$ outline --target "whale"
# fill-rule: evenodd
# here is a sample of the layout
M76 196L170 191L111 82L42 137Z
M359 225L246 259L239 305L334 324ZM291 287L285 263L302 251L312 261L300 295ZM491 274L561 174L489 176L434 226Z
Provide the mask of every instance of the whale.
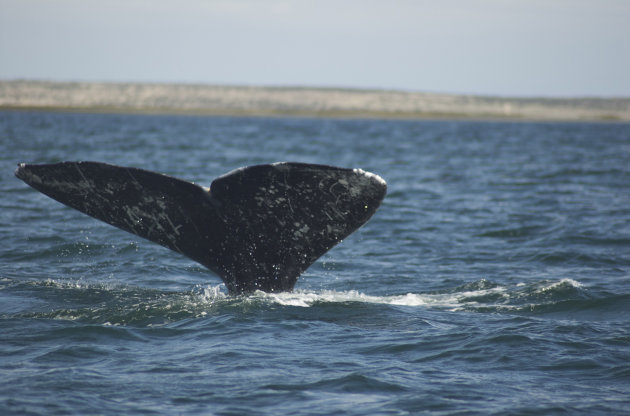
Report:
M177 252L201 264L220 277L230 294L244 294L256 291L271 292L291 291L300 275L320 257L366 223L378 209L387 192L387 184L380 176L363 170L305 163L285 162L247 166L233 170L213 180L209 187L148 170L90 161L68 161L52 164L18 164L15 175L33 188L59 202L97 219Z

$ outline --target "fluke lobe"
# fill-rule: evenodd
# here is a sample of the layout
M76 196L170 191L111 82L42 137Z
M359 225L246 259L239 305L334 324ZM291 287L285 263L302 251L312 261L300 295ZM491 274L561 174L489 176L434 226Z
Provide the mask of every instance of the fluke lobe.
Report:
M141 169L87 161L50 164L19 164L15 174L30 186L58 201L95 218L183 254L207 267L221 277L230 292L237 294L255 291L276 292L291 290L300 274L322 255L365 223L374 213L386 194L386 182L377 175L358 169L349 169L323 165L284 162L246 167L234 170L214 180L209 189L172 177Z

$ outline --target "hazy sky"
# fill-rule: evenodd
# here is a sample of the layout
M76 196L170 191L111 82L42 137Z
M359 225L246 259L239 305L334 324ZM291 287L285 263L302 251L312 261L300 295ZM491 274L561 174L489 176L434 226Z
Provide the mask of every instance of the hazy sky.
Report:
M584 96L630 96L630 0L304 0L300 1L270 0L0 0L0 79L40 79L51 80L197 82L222 84L287 85L387 88L422 91L501 95Z

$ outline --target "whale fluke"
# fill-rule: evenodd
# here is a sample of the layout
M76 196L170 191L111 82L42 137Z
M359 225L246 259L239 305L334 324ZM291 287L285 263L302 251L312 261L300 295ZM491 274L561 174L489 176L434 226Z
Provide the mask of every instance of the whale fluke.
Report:
M277 292L291 290L302 273L318 258L365 223L374 213L386 194L386 182L378 176L362 170L301 163L279 163L250 166L234 170L214 180L209 189L172 177L138 168L124 167L97 162L64 162L53 164L19 164L15 175L33 188L66 205L107 223L183 254L205 266L221 277L230 292L238 294L254 291Z

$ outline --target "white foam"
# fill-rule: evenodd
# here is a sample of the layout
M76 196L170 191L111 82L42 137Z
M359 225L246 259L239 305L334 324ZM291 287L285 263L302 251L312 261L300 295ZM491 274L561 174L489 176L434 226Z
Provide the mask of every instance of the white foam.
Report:
M579 288L583 285L577 281L574 280L569 278L564 278L559 281L546 286L541 289L541 291L544 291L551 290L558 287L567 285L575 288Z
M415 307L423 307L428 306L445 308L453 310L457 310L466 305L476 304L477 302L464 300L467 298L486 295L497 292L506 293L506 288L496 287L498 288L443 294L427 294L409 293L402 295L379 296L367 295L357 291L348 291L340 292L334 291L312 292L295 291L271 294L257 291L252 297L267 299L279 304L287 306L310 307L318 303L336 303L355 302Z

